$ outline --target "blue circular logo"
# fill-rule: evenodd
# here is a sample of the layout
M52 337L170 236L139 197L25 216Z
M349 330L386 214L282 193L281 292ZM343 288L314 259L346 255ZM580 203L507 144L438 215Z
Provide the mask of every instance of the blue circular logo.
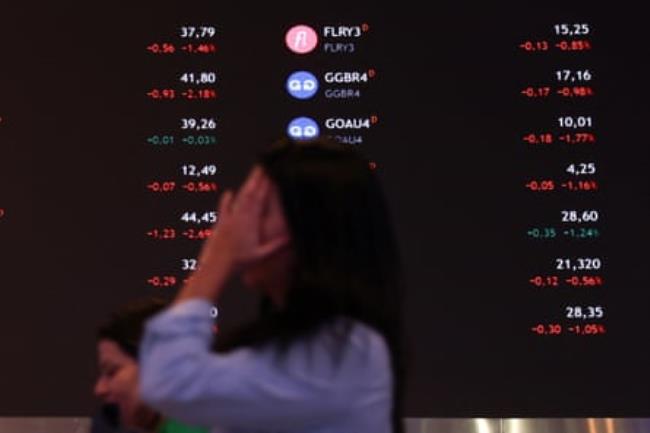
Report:
M318 137L319 133L319 129L318 125L315 120L308 117L299 117L292 120L289 124L287 128L287 133L290 138L297 140L307 140L312 139Z
M286 84L286 88L289 94L295 98L300 99L308 99L314 96L317 92L319 87L317 78L309 72L305 71L298 71L291 74L288 78Z

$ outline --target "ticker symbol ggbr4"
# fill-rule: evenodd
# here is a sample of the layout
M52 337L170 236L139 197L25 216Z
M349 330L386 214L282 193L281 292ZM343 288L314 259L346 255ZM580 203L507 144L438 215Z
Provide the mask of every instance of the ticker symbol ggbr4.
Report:
M314 50L318 43L318 35L314 29L306 25L301 24L291 27L287 32L285 38L285 42L288 48L293 52L297 54L306 54Z

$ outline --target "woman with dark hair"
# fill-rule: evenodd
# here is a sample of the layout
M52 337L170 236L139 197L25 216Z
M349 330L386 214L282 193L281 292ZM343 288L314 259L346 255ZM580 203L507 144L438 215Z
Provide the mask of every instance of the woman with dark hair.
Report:
M201 251L198 268L178 295L174 305L148 323L141 353L141 392L144 399L159 410L180 420L214 427L214 431L380 433L401 432L402 363L400 354L401 306L399 258L387 207L378 181L368 162L350 147L324 140L309 142L283 141L264 154L236 195L225 191L220 201L217 225ZM245 285L261 292L264 298L259 319L229 335L217 336L217 353L210 352L211 339L209 309L217 301L227 281L240 271Z
M205 429L189 427L163 417L159 413L142 402L138 392L138 349L146 320L169 305L165 299L154 297L146 297L129 302L114 312L110 316L99 328L97 334L97 349L99 373L94 389L95 395L101 399L103 404L101 413L93 419L92 433L125 432L186 433L207 433Z

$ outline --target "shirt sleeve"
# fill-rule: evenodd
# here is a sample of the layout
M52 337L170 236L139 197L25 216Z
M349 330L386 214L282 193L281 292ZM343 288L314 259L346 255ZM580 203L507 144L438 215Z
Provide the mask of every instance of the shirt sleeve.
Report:
M210 349L213 336L209 302L200 300L188 300L160 313L147 323L140 353L140 395L144 401L167 416L196 425L257 429L291 429L345 416L355 411L359 405L366 406L384 402L390 390L389 366L385 346L380 347L381 353L367 349L346 351L343 357L337 361L323 340L312 345L294 344L281 358L271 347L238 349L225 354L212 353ZM379 368L368 368L375 364Z

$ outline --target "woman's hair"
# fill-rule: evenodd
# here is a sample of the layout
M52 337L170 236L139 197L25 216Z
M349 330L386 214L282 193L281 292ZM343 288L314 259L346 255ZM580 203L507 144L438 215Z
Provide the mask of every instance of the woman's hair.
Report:
M107 339L117 343L121 350L133 358L137 360L138 353L138 349L143 333L145 324L148 319L168 306L169 302L163 298L155 297L138 298L123 305L111 314L108 319L99 328L97 332L97 340Z
M278 189L292 238L295 266L283 309L273 309L268 299L263 301L261 316L257 321L217 340L217 350L226 351L239 346L254 346L272 342L284 347L300 338L307 338L324 325L337 318L356 319L368 325L383 335L390 351L395 386L393 419L395 432L401 432L403 370L401 355L401 268L398 250L386 202L375 170L371 169L369 162L350 146L323 139L306 142L297 142L286 139L275 145L260 158L260 164Z

